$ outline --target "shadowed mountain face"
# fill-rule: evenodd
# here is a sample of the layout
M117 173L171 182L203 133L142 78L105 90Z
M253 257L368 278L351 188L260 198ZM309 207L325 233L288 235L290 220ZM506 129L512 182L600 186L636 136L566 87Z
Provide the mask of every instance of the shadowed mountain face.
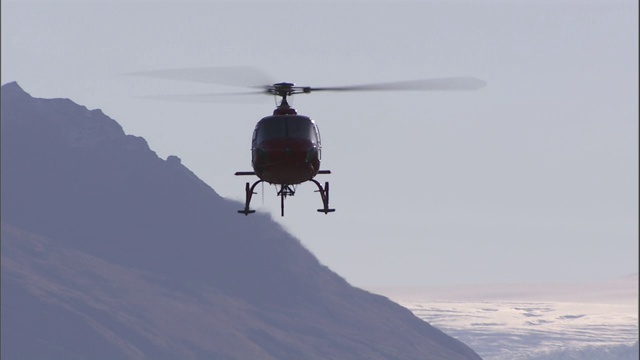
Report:
M24 92L15 82L2 86L2 300L2 359L46 358L51 359L348 359L480 359L471 349L415 317L407 310L384 298L353 287L322 264L299 243L266 215L240 216L235 211L240 205L223 199L172 156L164 161L149 149L144 139L125 134L119 125L99 110L89 110L66 99L36 99Z

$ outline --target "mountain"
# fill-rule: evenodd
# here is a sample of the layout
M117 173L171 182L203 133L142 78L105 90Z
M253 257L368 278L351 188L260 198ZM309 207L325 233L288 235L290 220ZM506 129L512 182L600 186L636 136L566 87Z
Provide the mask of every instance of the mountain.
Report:
M3 359L428 359L451 360L481 359L475 352L386 298L354 287L322 264L294 238L266 215L238 216L236 203L221 197L172 156L161 160L142 138L125 134L118 123L98 110L90 110L67 99L41 99L31 97L15 83L7 83L1 87L2 223L2 339L1 355Z

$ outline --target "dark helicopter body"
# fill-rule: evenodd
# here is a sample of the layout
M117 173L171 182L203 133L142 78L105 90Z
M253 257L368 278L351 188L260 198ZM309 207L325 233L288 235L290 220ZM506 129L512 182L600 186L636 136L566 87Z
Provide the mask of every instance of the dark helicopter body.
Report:
M310 181L317 185L323 204L323 208L317 210L326 214L335 210L329 208L329 185L326 181L324 187L313 177L319 174L330 174L329 170L320 170L321 146L320 134L317 126L311 118L297 114L296 110L290 107L286 100L286 96L296 92L292 89L293 84L283 83L275 85L285 89L277 94L283 97L281 104L274 110L273 115L262 118L256 125L252 139L252 162L253 172L237 172L236 175L256 175L260 179L251 185L247 182L245 187L246 197L245 208L237 212L247 215L256 211L249 209L250 202L256 186L261 182L265 182L279 186L278 195L281 199L281 213L284 217L284 201L286 197L295 195L295 185Z
M308 181L316 176L320 169L321 145L318 128L313 120L308 117L295 114L295 110L292 114L280 114L277 109L272 116L265 117L258 122L253 133L252 144L252 164L255 174L262 180L272 184L278 184L295 185Z

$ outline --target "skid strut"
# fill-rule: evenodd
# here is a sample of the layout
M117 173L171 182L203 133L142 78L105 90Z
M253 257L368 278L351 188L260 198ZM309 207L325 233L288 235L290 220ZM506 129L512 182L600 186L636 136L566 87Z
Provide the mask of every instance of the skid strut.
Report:
M250 202L253 194L257 194L254 191L255 187L260 183L264 181L263 180L259 180L255 182L250 187L249 182L246 183L245 190L246 195L245 208L242 210L238 210L238 213L241 213L245 215L245 216L255 212L255 210L250 210Z
M319 192L323 203L323 208L316 211L320 212L327 213L336 211L333 209L329 208L329 183L325 182L324 188L315 178L310 180L319 188L315 191ZM264 180L258 180L251 185L248 181L245 186L245 196L246 194L245 206L243 210L238 210L238 213L244 214L245 216L256 212L250 209L250 203L253 195L257 193L254 192L255 187ZM284 216L284 202L286 197L295 195L295 188L289 185L280 185L280 188L277 194L281 199L281 216Z
M330 209L329 206L329 182L325 182L325 184L324 189L322 186L317 180L313 179L310 180L315 183L317 186L319 190L315 191L320 193L323 204L323 208L316 211L320 212L324 212L326 214L330 212L334 212L336 210L334 209Z

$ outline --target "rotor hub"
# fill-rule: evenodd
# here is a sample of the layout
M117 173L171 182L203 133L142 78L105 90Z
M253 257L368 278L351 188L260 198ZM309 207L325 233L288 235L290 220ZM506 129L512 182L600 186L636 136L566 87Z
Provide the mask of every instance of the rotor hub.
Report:
M303 93L307 93L311 92L311 87L305 87L297 86L296 87L294 83L283 82L277 83L267 88L267 92L285 98L291 95Z

